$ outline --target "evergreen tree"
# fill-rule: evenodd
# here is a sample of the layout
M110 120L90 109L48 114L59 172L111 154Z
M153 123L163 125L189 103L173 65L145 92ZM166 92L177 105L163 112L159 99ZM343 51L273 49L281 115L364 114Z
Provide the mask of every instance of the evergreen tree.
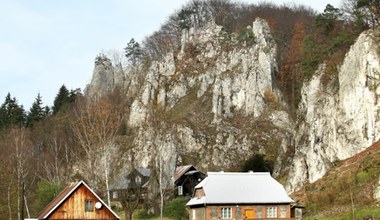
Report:
M71 89L70 92L68 99L68 103L72 103L75 102L76 98L82 95L80 88L76 88L78 89Z
M41 105L43 104L42 99L42 98L39 93L38 94L32 106L29 111L28 117L27 118L27 122L26 126L29 127L33 127L34 123L39 121L45 117L46 117L46 113L45 108Z
M25 122L25 112L22 105L19 105L15 97L11 97L10 93L8 93L3 104L1 105L0 110L0 128L8 128L14 126L23 126Z
M52 109L54 114L56 114L67 102L70 95L69 91L66 87L65 85L62 85L56 97L55 97Z
M125 52L125 55L128 59L132 66L136 66L136 65L140 59L141 59L143 54L143 50L141 48L139 43L137 42L132 38L129 43L128 43L126 48L124 48Z
M330 4L327 4L325 8L323 13L319 14L316 19L316 25L319 27L323 27L325 31L326 34L328 34L334 30L337 20L342 16L342 12L337 8L336 8Z
M55 114L63 109L67 108L68 105L74 102L77 96L81 94L81 93L80 89L71 90L69 91L66 87L65 85L62 85L56 97L55 98L52 109L53 110L53 114Z

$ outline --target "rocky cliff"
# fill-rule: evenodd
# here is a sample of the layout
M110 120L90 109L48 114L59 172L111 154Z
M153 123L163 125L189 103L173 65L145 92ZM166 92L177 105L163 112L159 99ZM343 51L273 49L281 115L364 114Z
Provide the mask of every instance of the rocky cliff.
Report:
M361 34L354 45L352 45L343 62L338 68L338 77L325 86L321 82L321 78L326 71L323 64L313 78L305 84L302 90L302 100L298 112L298 127L295 132L295 154L287 186L288 191L296 190L305 182L313 182L322 177L337 160L342 160L352 156L370 146L380 138L380 107L379 102L380 94L379 35L378 31L370 30Z
M360 36L347 54L343 64L339 66L339 74L326 85L320 80L325 73L324 65L321 66L312 79L304 84L302 91L302 99L297 112L296 120L292 120L287 111L287 104L281 99L281 94L272 84L277 71L276 45L264 20L258 19L246 30L254 36L242 39L233 35L227 37L222 27L212 23L202 29L183 31L182 48L166 55L163 60L153 62L148 66L129 69L119 70L110 63L96 63L93 79L88 87L88 94L92 95L104 93L119 85L127 89L131 104L128 124L138 130L134 142L134 153L139 165L145 166L158 155L165 163L167 173L172 173L176 163L192 163L205 170L236 169L248 158L255 153L263 153L275 162L274 177L288 177L286 186L289 191L297 190L304 182L312 182L323 176L335 161L347 158L369 146L379 138L380 116L378 98L380 94L379 81L380 70L377 38L374 31L367 31Z

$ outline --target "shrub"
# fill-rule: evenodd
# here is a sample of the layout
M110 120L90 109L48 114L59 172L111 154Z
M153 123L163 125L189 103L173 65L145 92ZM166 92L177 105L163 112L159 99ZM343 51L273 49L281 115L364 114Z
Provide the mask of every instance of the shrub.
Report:
M164 216L171 219L180 220L184 220L189 218L188 213L186 209L186 204L190 199L190 197L177 197L168 202L165 206L163 212Z
M60 192L63 188L59 183L50 182L50 181L43 180L39 182L38 181L37 192L37 197L36 201L34 205L36 210L40 211L41 210L55 198Z
M370 179L371 177L368 172L362 171L358 172L356 175L356 179L358 183L366 183L364 182L368 181L369 177Z
M152 213L151 213L144 209L139 209L138 211L137 209L134 215L134 218L132 219L151 219L155 217L157 217Z
M245 162L242 168L242 171L245 172L251 171L258 172L268 172L272 173L273 169L274 162L270 160L265 159L265 156L261 154L254 154L246 161Z

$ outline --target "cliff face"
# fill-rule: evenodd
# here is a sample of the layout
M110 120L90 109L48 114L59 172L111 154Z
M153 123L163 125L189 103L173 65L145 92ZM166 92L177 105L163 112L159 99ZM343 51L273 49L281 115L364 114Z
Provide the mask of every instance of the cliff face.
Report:
M128 123L138 131L134 140L134 155L140 166L146 166L155 158L164 161L166 173L171 175L177 163L192 163L205 170L236 169L254 153L264 153L275 162L274 177L288 176L287 187L288 191L295 191L305 182L312 182L323 176L336 160L344 159L361 151L379 139L380 113L378 99L380 92L379 84L380 70L377 41L374 32L369 31L362 34L347 54L343 64L339 68L338 78L332 80L325 86L320 80L325 73L323 64L309 82L305 82L302 91L302 98L295 122L290 118L280 92L271 84L277 70L276 55L276 46L265 21L258 19L247 29L254 37L241 40L235 36L229 36L222 27L211 23L205 28L183 32L182 46L180 50L167 54L162 61L152 63L141 72L142 67L116 71L112 64L96 64L92 81L88 88L88 94L92 95L104 93L119 85L125 88L131 103Z
M321 78L325 70L323 64L312 79L304 85L302 92L302 101L298 110L299 125L295 137L295 154L287 186L288 191L296 190L305 182L313 182L322 177L330 167L334 165L334 161L345 159L352 156L370 146L380 138L380 107L379 103L380 93L380 71L379 42L374 31L368 31L361 34L354 45L352 45L342 64L338 69L338 78L333 80L326 86L322 85Z
M255 117L261 115L265 107L264 94L266 90L272 91L272 76L276 70L275 49L275 44L270 35L268 26L264 21L258 20L253 25L252 30L257 42L250 46L239 46L235 49L226 52L219 40L222 27L212 23L207 27L189 36L192 41L186 40L187 44L178 54L168 54L162 62L156 62L152 64L148 72L141 96L136 98L132 106L130 121L130 125L137 125L144 121L146 114L143 109L149 102L156 101L158 105L167 110L173 109L183 97L192 92L196 92L195 97L197 99L208 94L211 100L211 112L213 116L212 123L218 123L224 118L231 118L238 110L243 116L251 115Z

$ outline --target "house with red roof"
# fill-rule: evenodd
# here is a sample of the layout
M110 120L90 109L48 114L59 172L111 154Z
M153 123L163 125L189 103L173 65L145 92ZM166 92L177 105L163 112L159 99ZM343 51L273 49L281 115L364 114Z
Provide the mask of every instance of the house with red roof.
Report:
M67 187L49 204L42 210L37 218L39 220L47 220L58 219L63 220L76 219L87 220L85 219L98 220L117 220L121 219L118 216L83 180L73 183Z
M283 186L273 178L271 177L270 173L262 172L250 172L246 173L236 172L208 172L206 178L196 186L193 196L187 205L190 209L190 220L234 219L237 220L266 219L296 219L291 217L291 206L294 202L287 194Z

